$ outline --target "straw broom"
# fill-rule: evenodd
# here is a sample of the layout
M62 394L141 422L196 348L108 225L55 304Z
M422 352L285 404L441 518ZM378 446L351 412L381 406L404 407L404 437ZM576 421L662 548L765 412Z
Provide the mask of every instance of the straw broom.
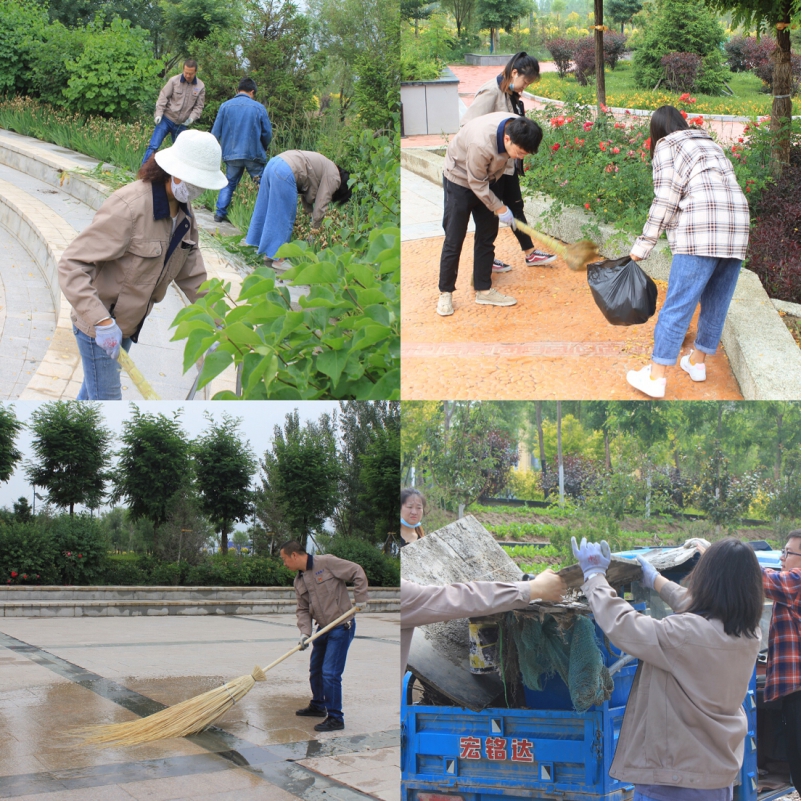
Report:
M530 236L537 237L564 259L570 269L574 271L584 269L589 262L598 261L601 257L596 244L589 240L584 240L571 244L566 245L551 237L535 230L528 225L516 219L515 228Z
M250 691L256 682L267 680L265 674L274 667L302 648L300 644L263 668L256 666L251 673L235 679L219 687L141 719L123 723L77 728L72 732L82 736L84 745L95 745L103 747L136 745L161 739L186 736L197 733L210 726ZM359 607L354 607L305 640L309 644L359 611Z

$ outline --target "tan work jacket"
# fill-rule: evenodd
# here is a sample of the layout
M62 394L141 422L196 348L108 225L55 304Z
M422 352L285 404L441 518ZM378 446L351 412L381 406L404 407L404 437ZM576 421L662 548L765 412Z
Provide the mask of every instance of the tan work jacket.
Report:
M504 146L503 139L503 126L499 137L499 127L501 123L518 115L506 112L495 112L475 119L467 123L448 144L444 167L444 175L449 181L469 189L478 197L489 210L494 212L505 205L490 189L489 185L497 180L503 175L511 160Z
M512 115L517 114L509 94L501 91L498 79L494 77L481 86L477 91L471 104L466 111L460 121L460 127L479 117L496 112L508 113ZM514 161L510 160L503 174L512 175L515 171Z
M352 607L345 582L353 582L355 605L364 605L368 599L366 574L360 565L334 556L325 554L310 557L312 565L310 570L299 571L294 581L297 603L296 615L298 628L305 637L311 636L313 627L312 620L320 627L324 627L338 618Z
M742 706L760 647L760 638L727 636L720 621L682 612L689 604L688 590L670 581L661 589L660 596L677 613L659 621L636 611L609 586L604 575L592 576L582 587L599 626L617 647L641 660L630 694L610 775L624 782L649 785L655 784L706 790L726 788L736 780L742 762L747 722Z
M64 252L58 266L59 286L73 309L72 320L76 327L91 337L95 336L94 323L113 315L124 337L135 337L154 304L162 300L171 281L175 282L192 303L198 298L198 289L207 277L198 242L198 232L194 216L188 215L180 205L174 235L166 191L163 185L146 183L140 180L117 190L101 206L90 225L76 237ZM173 249L165 265L165 260L172 243Z
M190 116L194 122L200 118L205 104L205 87L202 81L196 76L192 84L183 80L183 73L169 79L161 90L156 105L155 116L165 116L174 123L183 124Z
M336 164L317 152L294 150L279 153L280 158L289 165L293 173L304 210L312 216L311 224L312 228L319 228L333 195L341 185L340 175Z

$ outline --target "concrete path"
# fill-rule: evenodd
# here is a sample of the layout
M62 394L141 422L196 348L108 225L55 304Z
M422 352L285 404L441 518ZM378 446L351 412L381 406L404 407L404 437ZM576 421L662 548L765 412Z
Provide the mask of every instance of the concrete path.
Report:
M586 273L571 272L560 259L548 267L525 267L518 243L510 231L502 228L496 243L497 256L514 267L511 272L494 276L493 283L501 292L518 298L514 307L477 306L470 283L473 259L473 234L469 233L463 248L457 290L453 296L455 315L443 319L436 314L440 252L442 247L442 188L406 170L402 170L402 397L406 399L642 399L646 397L626 384L626 371L646 365L651 352L656 314L646 325L627 327L610 326L597 308L586 283ZM708 381L694 384L678 367L670 368L666 399L718 400L743 398L722 348L708 363ZM681 352L689 351L695 331L695 318ZM667 285L658 281L658 313Z
M308 669L309 651L292 655L219 720L218 727L190 738L165 740L132 748L84 749L67 733L74 727L135 719L208 690L277 658L297 644L298 632L293 614L228 618L151 618L43 620L0 620L0 797L29 801L259 801L399 799L398 683L399 633L398 614L360 614L343 678L345 731L319 734L312 727L321 720L293 714L309 702Z

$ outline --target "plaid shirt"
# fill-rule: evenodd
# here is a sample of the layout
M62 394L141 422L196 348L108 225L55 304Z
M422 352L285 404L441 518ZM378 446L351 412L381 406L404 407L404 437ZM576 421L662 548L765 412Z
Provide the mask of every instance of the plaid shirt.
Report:
M630 252L637 258L646 258L656 243L661 232L665 230L672 253L714 257L743 259L747 249L750 223L748 203L738 183L732 166L720 147L703 130L689 129L670 133L656 144L653 159L653 176L655 196L642 234L636 241Z
M779 571L762 568L764 592L767 598L774 601L769 634L768 656L764 697L767 702L782 697L800 689L800 578L801 572L799 568L787 571Z

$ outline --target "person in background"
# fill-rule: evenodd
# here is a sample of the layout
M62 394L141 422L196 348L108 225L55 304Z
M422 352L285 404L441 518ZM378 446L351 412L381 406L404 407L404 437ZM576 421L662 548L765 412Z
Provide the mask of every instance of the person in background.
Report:
M521 95L526 88L541 78L538 60L524 52L519 52L510 59L501 74L482 85L477 91L472 102L460 120L460 127L478 117L495 112L511 112L525 117L525 110ZM515 219L527 223L518 176L523 175L523 160L509 161L503 175L496 182L494 191L513 213ZM535 249L530 236L518 230L512 230L525 255L525 263L530 266L543 266L553 263L556 259L555 255ZM513 267L494 257L492 269L494 273L509 272Z
M265 262L272 266L282 266L274 263L278 249L291 240L297 209L297 202L300 195L304 210L312 216L310 242L317 236L329 203L345 204L351 198L351 190L348 186L349 173L321 154L309 151L291 150L286 151L271 159L264 171L246 240L246 244L256 247L259 254L266 254Z
M492 287L492 268L499 222L515 227L514 214L496 193L497 184L511 161L537 152L542 138L542 131L534 120L508 112L498 112L479 117L467 123L450 142L447 149L443 173L444 205L443 226L445 233L440 262L439 299L436 311L441 317L454 314L452 295L455 290L460 258L470 218L475 221L473 279L476 303L482 305L507 306L516 305L516 299L501 293Z
M161 90L156 104L154 120L156 127L140 164L144 165L159 148L169 132L174 143L181 132L185 130L200 118L205 104L205 86L197 76L198 65L194 59L189 59L184 62L182 73L169 79Z
M661 398L665 396L667 367L675 364L697 304L701 304L693 350L680 359L680 367L695 383L706 380L706 356L716 353L748 244L750 223L748 202L737 181L733 167L721 148L705 131L690 127L674 106L662 106L652 114L650 122L650 148L653 162L654 198L642 234L631 249L630 258L636 262L646 259L664 230L673 255L667 293L654 330L654 347L650 364L637 371L629 371L626 377L629 384L650 397Z
M401 501L401 524L400 531L402 547L424 536L424 532L421 524L425 509L425 498L419 490L412 488L406 488L401 491L400 497Z
M255 100L257 87L254 80L246 77L239 82L237 95L220 106L211 132L220 142L228 183L218 195L214 219L217 223L227 221L227 210L245 169L257 185L260 181L267 161L266 152L272 139L272 126L265 106Z
M121 400L119 352L135 343L154 305L163 300L171 281L175 283L192 303L196 300L207 275L200 249L198 231L190 203L206 189L221 189L227 182L220 168L221 147L209 132L184 131L173 146L157 152L139 169L138 180L114 192L107 198L91 222L65 250L58 265L59 287L72 307L73 330L82 360L84 379L77 400Z
M312 635L313 621L317 623L318 631L352 608L345 582L353 582L355 605L363 608L368 600L368 582L363 568L358 564L327 554L310 555L294 540L281 545L280 554L286 568L298 571L294 582L297 604L296 614L298 627L301 633L300 643L302 651L308 646L305 640ZM356 619L352 617L314 640L310 663L310 684L313 697L308 706L295 712L299 716L322 717L326 719L315 726L315 730L323 732L344 729L344 717L342 707L342 677L349 647L355 635Z
M635 785L633 801L730 801L743 759L747 720L742 708L760 647L760 624L763 602L761 570L751 546L731 537L717 542L704 551L689 578L687 589L664 578L641 556L642 585L657 592L676 614L658 620L638 612L608 584L605 574L612 558L607 542L589 543L583 538L579 547L572 537L572 548L585 577L582 589L599 627L616 647L641 660L630 693L610 773L615 779Z

